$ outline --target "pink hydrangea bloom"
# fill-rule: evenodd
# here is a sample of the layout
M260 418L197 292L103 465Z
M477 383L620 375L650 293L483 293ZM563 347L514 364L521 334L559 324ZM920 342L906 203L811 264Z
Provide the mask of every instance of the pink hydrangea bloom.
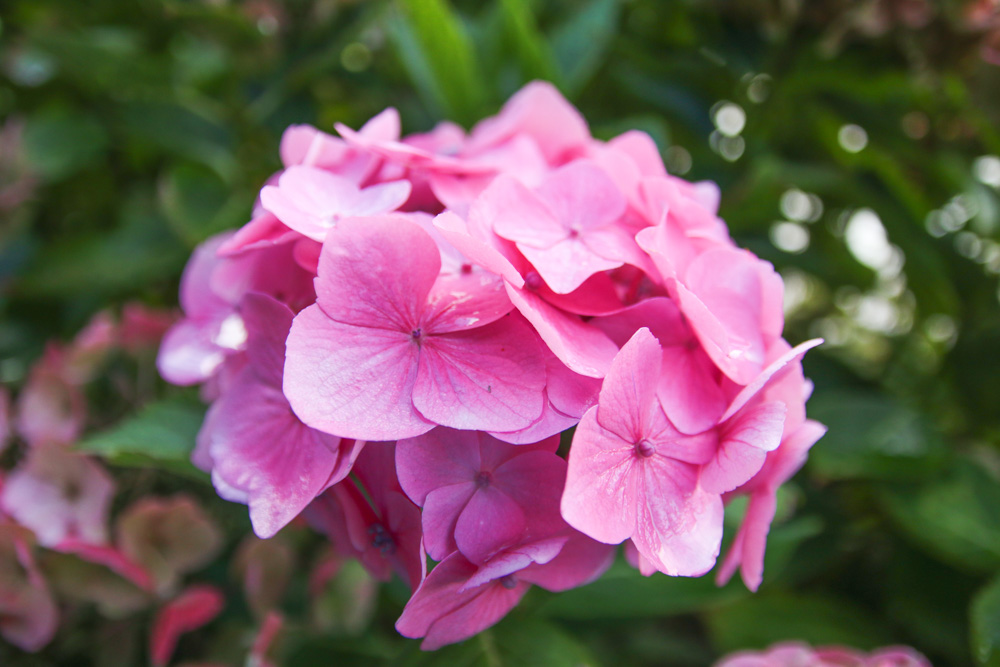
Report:
M461 640L498 621L532 584L560 591L596 578L623 541L627 558L645 574L700 575L715 565L721 543L723 506L735 496L749 495L748 513L721 568L720 581L740 568L749 588L759 586L776 489L796 471L823 428L804 416L809 387L799 360L815 341L794 348L783 339L782 281L771 265L736 247L718 213L720 190L711 183L689 183L667 173L653 139L634 130L604 142L593 138L583 117L549 83L532 82L469 132L446 121L426 133L402 136L398 112L389 108L356 131L337 123L339 138L307 126L291 126L281 140L282 169L265 183L250 222L234 234L201 245L185 272L181 298L186 317L169 331L158 359L165 377L180 384L203 383L203 396L213 398L192 460L210 473L219 496L248 505L256 534L272 535L301 512L311 526L328 536L337 558L357 558L378 580L397 575L415 592L396 627L431 648ZM567 455L558 446L557 435L576 427Z
M546 507L545 496L558 491L565 474L565 461L555 454L559 438L552 437L533 445L509 445L482 433L438 428L424 435L400 441L396 449L396 465L403 491L421 508L425 547L432 558L442 560L457 548L469 561L481 563L500 549L523 541L527 532L539 532L531 523L558 521L558 516L544 516L555 507Z
M806 644L798 642L783 642L770 647L764 651L743 651L728 655L716 663L714 667L931 667L931 663L923 655L911 648L903 646L896 646L881 648L870 653L866 653L847 647L833 646L813 648Z

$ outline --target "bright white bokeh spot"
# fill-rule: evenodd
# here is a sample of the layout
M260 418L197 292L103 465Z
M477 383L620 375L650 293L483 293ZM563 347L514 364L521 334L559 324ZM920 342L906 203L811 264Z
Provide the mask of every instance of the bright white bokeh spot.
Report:
M845 238L848 249L859 262L877 271L882 272L889 268L894 262L894 250L887 237L884 226L876 213L870 209L860 209L853 213L847 223L845 231Z
M992 155L978 157L973 164L973 171L977 179L985 184L996 188L1000 188L1000 157Z
M784 289L783 310L786 317L795 312L810 299L812 290L808 279L803 273L794 270L790 270L782 273L782 278Z
M898 312L894 303L885 297L870 295L866 295L860 299L853 315L855 322L866 329L881 333L889 333L894 330L899 320Z
M746 114L742 107L732 102L725 102L718 105L713 114L713 120L720 133L729 137L735 137L741 133L745 126L746 120Z
M808 248L810 240L810 233L805 227L798 223L787 221L783 221L773 224L770 230L770 238L774 246L781 250L791 253L800 253Z
M807 221L814 222L821 218L824 210L823 200L817 195L810 193L806 195L809 198L811 210Z
M839 129L838 136L838 142L845 151L852 153L856 153L862 150L867 146L868 140L867 132L860 126L855 124L846 124Z
M795 187L784 192L780 200L780 208L784 216L791 220L798 221L803 221L809 218L811 211L811 203L807 194Z

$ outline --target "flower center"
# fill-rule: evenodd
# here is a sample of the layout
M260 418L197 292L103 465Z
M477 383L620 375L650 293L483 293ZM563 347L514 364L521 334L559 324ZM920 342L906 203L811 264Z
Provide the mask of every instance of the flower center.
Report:
M513 575L506 575L500 579L500 582L505 589L510 590L514 589L517 585L518 581Z
M635 451L637 455L646 458L650 457L655 453L656 449L654 445L646 439L641 440L635 444Z
M368 529L368 533L371 537L371 542L372 546L379 550L383 556L388 556L395 553L396 547L394 540L391 536L381 524L373 524Z
M477 475L475 479L475 483L477 488L485 488L489 486L492 482L492 478L490 473L486 471L482 471Z
M422 328L418 327L411 331L411 339L419 345L421 343L423 335Z

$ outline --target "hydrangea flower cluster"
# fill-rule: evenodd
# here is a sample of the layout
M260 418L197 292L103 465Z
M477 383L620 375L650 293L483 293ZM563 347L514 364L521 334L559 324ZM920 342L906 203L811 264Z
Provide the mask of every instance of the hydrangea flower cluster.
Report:
M584 118L548 84L535 82L518 92L498 113L467 132L447 122L424 134L401 137L398 113L388 108L357 131L338 125L339 138L307 126L291 126L280 143L284 168L263 186L250 223L235 232L213 237L196 250L183 276L180 298L185 317L168 332L158 357L162 376L178 385L200 384L211 403L194 456L225 499L246 503L256 535L269 538L301 513L345 555L355 557L381 579L396 573L414 590L396 628L431 649L471 636L502 618L533 584L556 592L590 582L609 566L618 543L641 572L698 577L713 568L720 554L724 507L735 495L749 495L749 509L717 576L726 582L738 568L750 589L758 588L777 488L797 470L825 427L805 418L809 388L799 360L818 340L793 347L783 339L782 281L771 265L735 245L716 212L719 194L714 184L686 182L667 173L651 138L633 130L606 142L593 139Z
M729 655L716 663L715 667L931 667L931 663L921 654L908 646L891 646L878 649L869 654L851 648L839 646L830 646L813 648L806 644L798 642L783 642L772 646L764 651L743 651Z

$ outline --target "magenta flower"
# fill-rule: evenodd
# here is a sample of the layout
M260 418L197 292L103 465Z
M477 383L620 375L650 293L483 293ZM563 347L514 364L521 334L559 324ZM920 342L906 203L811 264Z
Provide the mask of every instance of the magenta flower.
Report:
M423 637L422 650L434 650L445 645L461 641L495 624L513 608L533 584L551 591L560 591L583 585L597 578L610 566L614 553L610 547L595 542L578 533L541 539L510 547L492 556L486 563L477 566L458 552L453 553L435 567L414 593L396 624L396 629L406 637Z
M480 563L502 548L522 542L530 521L559 522L555 502L547 508L546 497L557 497L565 475L565 461L554 454L559 445L556 436L532 445L509 445L483 433L438 428L426 434L398 442L396 450L396 464L401 486L410 498L421 507L425 547L432 558L440 561L457 549L470 561Z
M252 293L243 298L239 313L248 330L246 349L248 363L239 376L212 407L198 438L211 460L213 480L232 496L234 492L248 504L254 530L260 537L271 537L296 516L321 492L347 475L363 443L338 438L307 427L293 413L281 390L284 362L285 341L294 316L286 306L265 295Z
M331 434L369 440L389 440L419 435L439 424L455 428L512 431L528 426L541 415L545 375L541 352L530 328L516 317L505 317L513 305L493 280L482 290L453 292L449 283L437 283L441 262L438 248L427 233L403 217L345 219L326 237L316 282L317 302L294 319L287 343L284 391L296 413L306 424Z
M631 538L642 556L668 575L698 576L712 567L718 554L722 531L722 497L705 491L698 483L700 465L711 459L716 447L716 435L711 432L689 437L674 429L658 404L655 393L662 362L662 350L648 329L642 328L625 345L613 363L602 388L597 406L587 411L577 428L570 454L566 488L562 500L562 515L569 524L598 541L615 544Z
M359 456L354 469L354 479L349 478L330 488L308 507L305 516L310 523L330 538L340 553L358 558L373 576L387 582L394 571L414 590L426 575L426 561L418 509L405 495L398 482L394 465L395 445L388 443L375 443L365 448Z
M315 297L312 286L312 275L303 270L294 260L292 244L263 247L245 251L231 257L218 257L220 246L232 235L221 234L207 240L196 249L182 275L180 300L185 316L165 334L156 363L162 376L174 384L189 385L203 382L215 376L226 362L245 348L247 330L237 311L237 306L247 292L260 292L273 297L295 310L311 303Z

